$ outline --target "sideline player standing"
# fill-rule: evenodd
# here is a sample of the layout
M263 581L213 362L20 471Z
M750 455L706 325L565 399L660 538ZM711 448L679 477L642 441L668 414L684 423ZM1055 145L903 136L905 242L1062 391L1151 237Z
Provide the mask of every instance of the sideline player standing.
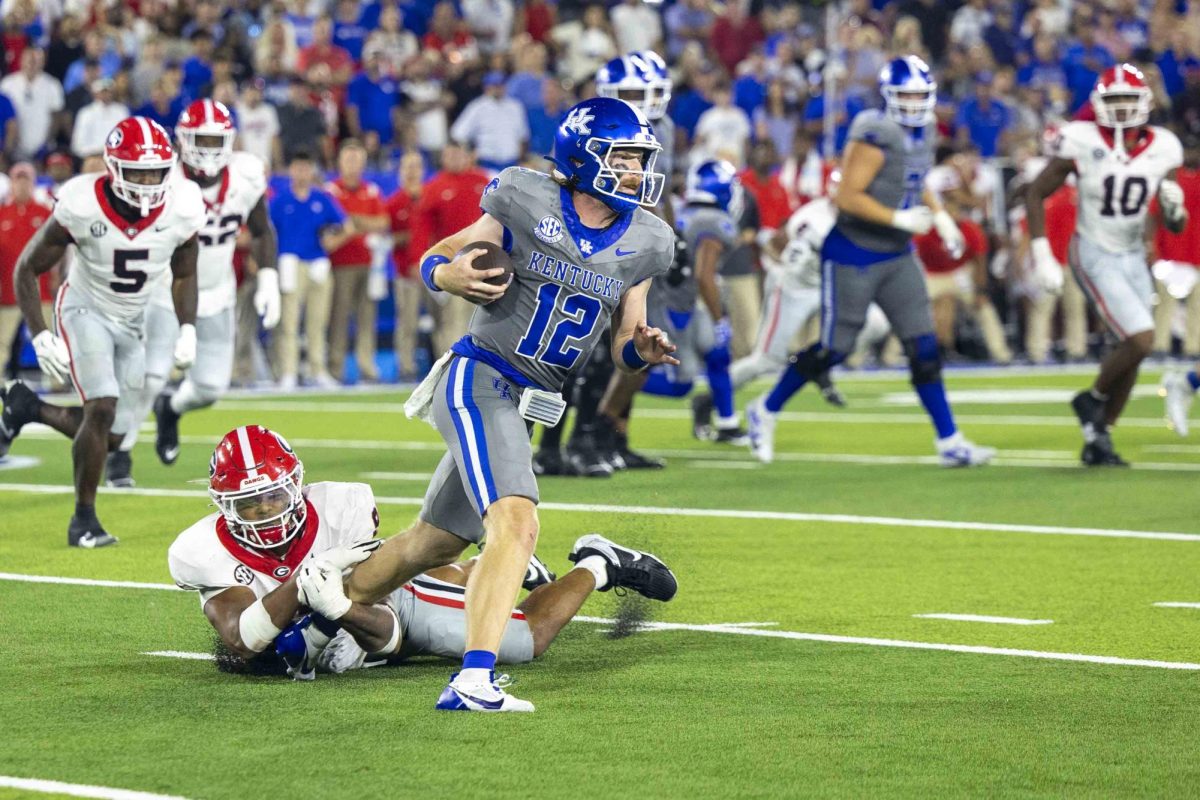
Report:
M136 416L118 450L108 454L105 475L108 486L133 487L131 455L141 424L154 408L157 424L155 450L163 464L174 465L179 453L178 420L184 413L213 405L230 384L234 354L236 285L232 262L237 235L244 222L251 236L251 251L258 267L254 305L268 331L280 321L280 298L276 259L276 236L266 204L266 165L253 154L232 151L237 132L228 109L218 101L197 99L183 112L175 129L180 168L172 180L194 182L202 191L207 219L200 233L197 272L198 292L195 360L174 395L161 394L171 370L171 355L181 327L172 310L168 282L160 279L146 310L146 377L137 404Z
M1118 420L1136 382L1140 364L1153 348L1154 323L1151 305L1154 289L1144 250L1145 223L1150 198L1157 194L1167 229L1182 232L1188 220L1183 191L1175 179L1176 169L1183 163L1183 149L1177 137L1164 128L1148 124L1154 98L1139 70L1123 63L1102 73L1090 97L1097 121L1073 121L1060 127L1054 157L1029 187L1026 209L1037 278L1046 291L1060 292L1063 274L1046 238L1044 203L1074 172L1078 186L1078 220L1071 250L1071 267L1094 308L1120 342L1104 360L1093 386L1077 394L1071 403L1083 430L1082 463L1089 466L1124 466L1128 464L1115 452L1108 429Z
M936 429L936 446L942 466L973 466L990 462L995 450L970 443L958 430L947 399L941 373L941 363L923 271L912 255L911 237L936 228L950 252L962 252L962 232L924 185L924 177L932 164L936 130L933 124L937 85L924 62L914 55L893 59L880 72L880 87L886 109L862 111L850 126L840 185L834 200L840 215L822 246L822 313L820 342L794 355L774 389L747 408L752 451L764 462L773 458L775 417L785 403L809 381L844 360L852 352L872 301L880 306L903 345L909 362L913 386Z
M204 224L204 204L198 186L186 181L168 187L175 156L168 133L157 124L143 117L127 117L107 137L104 156L106 174L84 174L65 183L51 217L24 249L16 269L17 294L42 369L50 378L64 381L69 374L83 403L82 409L44 404L24 383L14 382L5 389L0 420L0 437L13 440L25 423L37 421L73 438L76 508L68 528L68 545L91 549L115 543L95 515L95 497L107 451L117 448L131 425L144 378L145 356L142 338L147 300L157 281L170 269L173 306L183 331L173 353L177 367L186 368L195 358L197 234ZM69 276L60 288L55 309L57 333L48 330L38 295L37 276L56 266L72 243L78 251Z
M434 422L450 449L436 470L415 528L395 538L352 576L350 598L378 600L420 571L449 562L469 543L487 536L487 544L466 592L467 639L462 671L452 677L436 706L442 710L533 711L533 705L506 694L492 676L497 650L538 535L538 489L531 462L530 422L555 425L565 406L559 393L566 377L591 351L612 319L611 356L621 370L636 371L657 363L678 363L660 330L646 326L645 302L652 278L666 270L673 257L674 237L670 227L647 211L659 201L664 177L654 171L659 145L644 114L623 101L599 97L576 104L561 121L554 140L553 176L520 168L507 168L484 190L480 220L429 249L420 268L431 291L448 291L478 303L468 334L455 345L413 395L406 411ZM489 241L511 252L515 275L502 287L484 281L504 274L501 268L477 270L472 262L484 251L456 252L475 241ZM658 570L638 554L621 557L644 565L649 581L659 580Z

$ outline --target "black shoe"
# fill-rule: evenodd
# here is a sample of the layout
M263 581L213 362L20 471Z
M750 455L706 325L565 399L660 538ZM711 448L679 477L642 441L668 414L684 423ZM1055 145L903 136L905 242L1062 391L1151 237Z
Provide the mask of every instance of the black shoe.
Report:
M105 485L111 488L131 488L135 486L135 482L131 475L132 462L131 455L128 451L117 450L109 453L106 458L105 471Z
M1093 441L1084 445L1081 455L1081 461L1086 466L1101 466L1128 467L1129 463L1115 452L1110 436L1106 432L1098 435Z
M68 546L75 547L93 549L118 543L118 539L104 531L98 520L93 519L89 522L83 522L73 515L68 528Z
M678 588L677 580L669 568L654 555L621 546L597 534L588 534L577 540L568 559L574 564L594 554L604 559L607 565L608 582L601 591L606 591L618 587L631 589L650 599L668 601L674 597Z
M170 405L170 396L164 393L159 395L155 400L153 408L156 419L157 430L156 434L155 449L160 461L165 465L171 465L176 462L179 452L178 422L180 415L173 411Z
M1072 400L1071 405L1082 427L1086 429L1090 428L1097 431L1102 431L1105 426L1105 413L1106 403L1094 397L1090 390L1084 390L1076 395Z
M0 413L0 458L6 455L12 442L18 436L23 425L37 420L40 399L23 381L15 380L0 388L0 404L4 405Z
M703 441L712 440L714 436L712 422L714 406L711 394L706 393L694 395L691 400L691 404L693 420L693 436L697 439Z
M544 563L534 554L530 559L522 586L526 591L532 591L540 586L551 583L556 579L556 575L548 569Z
M820 393L822 398L829 404L839 408L843 408L847 406L847 402L844 396L836 386L832 384L822 388Z
M597 416L593 432L593 445L598 455L616 472L628 467L617 445L617 432L614 424L609 418L602 414Z
M665 460L646 456L630 449L628 445L628 434L616 432L614 436L616 445L616 451L623 462L626 469L663 469L666 465Z
M577 476L593 478L609 478L613 473L613 468L601 454L588 444L586 447L582 446L574 447L568 446L567 451L566 462Z
M534 456L532 463L534 474L538 476L576 476L577 474L571 465L564 459L559 449L543 449L539 450Z
M713 441L720 444L726 444L738 446L747 446L750 441L748 432L740 426L729 428L723 428L716 431Z

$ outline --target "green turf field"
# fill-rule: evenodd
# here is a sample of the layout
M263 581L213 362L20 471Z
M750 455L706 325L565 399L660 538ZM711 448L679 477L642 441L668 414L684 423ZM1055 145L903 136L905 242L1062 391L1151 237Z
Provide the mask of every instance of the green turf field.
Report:
M603 480L545 479L539 555L559 572L575 537L592 530L658 553L680 577L678 597L653 609L659 626L613 641L604 622L575 622L538 662L515 669L515 694L538 704L534 715L445 715L431 709L452 665L434 661L320 679L311 684L220 675L210 662L143 655L150 651L206 652L212 639L194 596L169 590L0 581L0 776L60 781L196 798L537 797L1029 796L1194 796L1199 792L1200 608L1156 607L1163 602L1200 603L1199 438L1181 439L1163 426L1154 373L1149 371L1113 439L1134 470L1086 471L1075 466L1080 438L1065 400L1089 379L1080 374L954 372L947 378L961 426L972 439L1001 448L998 463L982 470L944 471L933 464L932 432L901 374L851 375L841 384L853 407L840 412L803 393L780 424L777 463L763 467L743 452L692 441L684 402L643 400L634 444L669 456L670 469ZM0 470L0 572L167 585L166 549L178 531L208 512L204 481L212 444L232 426L260 422L286 435L304 461L308 480L365 480L374 485L386 535L407 526L442 450L434 430L402 418L400 392L238 399L184 420L184 454L172 469L156 463L150 433L134 452L135 492L101 496L101 518L122 543L93 553L67 549L64 532L71 509L69 446L50 432L30 431L10 454L40 459L36 465ZM980 615L1050 622L1022 625L927 618L928 614ZM582 610L592 619L615 614L616 598L597 594Z

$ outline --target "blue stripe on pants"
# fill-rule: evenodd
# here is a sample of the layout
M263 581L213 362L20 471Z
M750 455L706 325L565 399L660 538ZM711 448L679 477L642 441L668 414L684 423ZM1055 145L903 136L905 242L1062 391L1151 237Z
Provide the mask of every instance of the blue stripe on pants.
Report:
M468 437L458 408L455 399L455 390L463 371L462 366L464 362L470 363L466 358L458 357L451 360L446 387L446 403L458 437L460 450L464 461L463 468L467 475L469 485L475 497L481 515L485 507L478 483L475 476L476 472L473 457L473 443Z
M473 397L473 381L476 361L468 359L463 391L463 401L472 421L479 460L485 484L485 494L486 504L481 504L481 512L498 497L490 464L488 447L481 413Z

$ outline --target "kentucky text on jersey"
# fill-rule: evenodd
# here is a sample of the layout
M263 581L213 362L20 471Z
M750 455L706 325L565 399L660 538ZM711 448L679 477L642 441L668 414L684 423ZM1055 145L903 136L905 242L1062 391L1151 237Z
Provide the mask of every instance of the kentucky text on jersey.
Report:
M555 282L578 288L582 291L591 292L597 296L619 300L624 281L595 272L544 254L535 250L531 252L527 270L539 273Z

